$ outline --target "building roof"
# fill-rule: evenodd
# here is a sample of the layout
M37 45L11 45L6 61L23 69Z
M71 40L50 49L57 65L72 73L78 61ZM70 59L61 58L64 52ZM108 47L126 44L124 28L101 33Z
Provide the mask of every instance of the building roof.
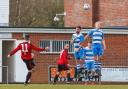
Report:
M2 27L4 28L0 28L0 32L3 33L74 33L75 32L74 28L58 28L60 29L56 28L12 28ZM102 28L103 32L106 34L128 34L128 27L127 29L125 28L119 28L121 29L115 28ZM84 28L83 30L82 28L82 33L86 33L91 29L93 28Z

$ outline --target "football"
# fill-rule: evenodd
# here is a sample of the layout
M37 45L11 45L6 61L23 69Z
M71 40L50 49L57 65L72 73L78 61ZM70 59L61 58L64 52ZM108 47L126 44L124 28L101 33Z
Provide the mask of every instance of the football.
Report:
M91 9L90 8L90 4L86 3L86 5L85 3L83 7L84 9L85 10Z

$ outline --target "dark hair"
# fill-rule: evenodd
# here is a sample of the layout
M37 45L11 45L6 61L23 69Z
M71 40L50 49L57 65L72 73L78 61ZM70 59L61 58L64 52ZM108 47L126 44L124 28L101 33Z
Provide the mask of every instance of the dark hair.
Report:
M81 29L81 26L77 26L75 27Z
M29 40L30 37L27 33L24 38L26 39L24 40Z
M92 44L92 41L88 41L88 43Z

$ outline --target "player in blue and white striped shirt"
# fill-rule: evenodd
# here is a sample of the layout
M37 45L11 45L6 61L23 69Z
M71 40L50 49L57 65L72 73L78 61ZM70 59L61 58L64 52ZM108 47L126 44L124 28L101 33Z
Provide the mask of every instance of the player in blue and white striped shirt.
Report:
M94 55L92 49L92 43L90 40L87 45L87 47L83 48L83 57L85 61L84 65L85 63L84 68L86 68L87 72L87 77L88 81L85 83L89 83L92 78L93 78L94 68L94 61L95 63L94 59ZM82 50L81 49L81 51L82 51Z
M103 52L106 48L106 46L104 38L104 34L102 30L100 30L101 26L101 22L96 22L95 25L95 29L90 30L86 36L85 35L85 40L89 37L93 38L92 39L92 47L94 55L94 58L97 62L103 54Z
M89 71L93 71L94 69L94 55L92 49L92 43L90 42L88 42L87 48L86 46L83 50L83 54L86 66L87 70Z
M84 42L84 35L79 31L81 31L81 27L79 26L77 26L75 30L77 31L72 35L72 39L71 42L74 46L74 56L76 60L76 68L78 71L81 67L81 56L82 58L80 51L81 53L80 48L80 44Z

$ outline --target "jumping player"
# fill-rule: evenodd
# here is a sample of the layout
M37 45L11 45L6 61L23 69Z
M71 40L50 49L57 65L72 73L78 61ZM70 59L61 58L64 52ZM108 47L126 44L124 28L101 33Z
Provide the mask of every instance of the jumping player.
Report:
M81 63L82 65L81 61L82 63L81 59L81 57L80 53L81 55L80 51L81 53L80 48L80 43L81 45L84 41L84 37L82 33L81 32L81 27L79 26L77 26L75 30L77 31L72 35L72 38L71 43L74 44L74 56L76 60L76 68L77 74L78 76L78 72L82 66Z
M87 44L87 47L83 47L82 52L83 50L83 56L85 57L83 57L85 61L84 64L86 65L83 67L87 69L87 75L88 81L87 82L88 84L93 76L94 70L94 55L92 49L92 43L90 40Z
M95 25L95 29L90 30L86 36L85 35L85 40L89 37L93 38L92 39L92 48L94 55L94 59L97 61L102 57L103 53L103 52L106 48L105 39L104 38L104 34L102 30L100 30L101 26L101 22L96 22Z

